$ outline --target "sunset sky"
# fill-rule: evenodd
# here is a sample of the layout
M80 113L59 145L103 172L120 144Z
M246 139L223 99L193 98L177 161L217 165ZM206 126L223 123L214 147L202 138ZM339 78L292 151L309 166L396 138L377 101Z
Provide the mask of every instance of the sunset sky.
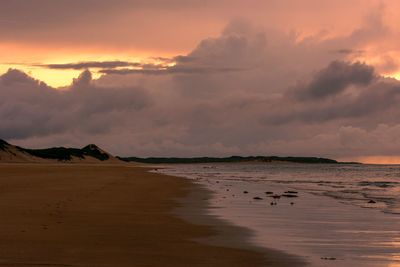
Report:
M16 144L30 147L63 146L82 146L88 143L95 143L114 154L126 156L197 156L262 155L319 156L367 162L400 163L400 73L400 15L400 1L392 0L286 0L112 0L2 0L0 6L0 137Z

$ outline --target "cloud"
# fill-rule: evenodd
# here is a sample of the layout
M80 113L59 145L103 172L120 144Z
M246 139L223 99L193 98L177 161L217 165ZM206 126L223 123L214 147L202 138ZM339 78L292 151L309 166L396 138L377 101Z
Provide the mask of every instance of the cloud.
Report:
M172 42L177 45L179 40L173 41L179 37L177 30L185 30L191 24L201 25L198 17L194 23L187 22L186 13L181 10L195 13L197 8L213 2L208 0L194 0L190 1L178 0L161 1L157 0L150 1L138 0L91 0L72 1L64 0L5 0L0 2L0 39L5 42L18 43L24 45L45 47L56 51L60 48L73 47L81 50L97 52L99 47L124 49L128 46L138 51L146 51L150 45L156 51ZM160 37L168 38L169 42L162 43ZM190 34L199 36L198 31L194 31ZM176 15L170 16L171 11ZM168 46L171 51L174 47ZM174 38L169 38L172 34Z
M70 87L63 90L54 89L41 82L34 79L22 72L12 69L0 77L0 123L0 137L7 139L20 139L37 136L45 136L76 131L77 128L84 133L90 133L109 132L114 125L120 123L120 117L130 111L139 111L151 104L144 90L134 87L109 88L105 87L99 87L93 84L90 72L86 71L81 74Z
M307 84L302 88L293 89L298 93L301 98L325 98L330 96L334 96L342 92L351 85L362 86L366 86L372 82L375 77L374 68L363 63L358 62L350 63L339 61L334 61L314 75L311 82Z
M72 69L79 70L93 68L98 68L102 69L107 68L128 67L140 67L142 64L138 62L116 61L90 61L86 62L69 63L61 64L35 64L31 65L33 66L52 69Z
M156 156L225 156L231 154L251 155L264 154L339 157L395 153L399 126L397 104L399 100L400 84L398 80L383 77L374 66L353 57L354 53L331 53L348 46L360 51L371 35L377 37L373 25L366 25L341 38L321 39L315 36L300 40L294 35L275 30L264 29L242 20L234 20L218 36L206 38L185 55L153 60L163 62L163 66L143 64L136 69L122 66L114 62L90 62L72 63L65 67L97 67L105 74L98 79L93 79L90 71L86 70L66 88L56 90L18 70L11 70L0 77L0 136L20 145L33 146L67 145L81 146L87 143L96 143L117 155ZM369 145L377 138L376 145Z
M314 75L310 82L292 88L274 103L274 109L266 116L265 123L276 125L288 124L298 122L310 124L333 123L340 124L345 123L365 127L372 127L380 122L395 123L394 114L397 114L394 108L400 96L400 82L394 79L382 77L376 74L373 67L364 64L334 61Z
M167 67L162 67L135 69L131 69L127 68L123 69L104 69L99 71L100 73L107 74L117 74L121 75L132 74L146 74L150 75L167 74L208 74L226 72L231 72L244 71L247 69L223 67L219 68L213 67L193 67L175 66Z
M246 69L238 67L232 67L200 66L195 62L196 58L189 56L177 56L172 58L166 58L162 57L152 58L152 60L157 60L159 63L145 63L139 62L117 61L93 61L70 63L39 64L28 64L28 66L40 67L41 68L64 70L69 69L79 70L94 69L103 74L118 74L122 75L131 74L147 74L152 75L163 74L186 73L190 74L195 73L201 74L225 72L245 71ZM14 63L14 65L25 65L27 64L20 64Z
M366 52L363 50L358 50L350 49L342 48L344 49L339 49L333 52L335 52L341 54L348 54L346 55L353 54L362 54Z

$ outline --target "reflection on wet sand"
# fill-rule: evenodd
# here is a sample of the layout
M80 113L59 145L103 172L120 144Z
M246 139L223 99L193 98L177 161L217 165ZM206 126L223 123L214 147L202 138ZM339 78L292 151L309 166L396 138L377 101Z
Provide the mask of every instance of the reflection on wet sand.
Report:
M212 167L204 168L199 165L178 166L160 171L188 177L216 192L210 201L213 208L209 210L210 213L240 226L254 230L252 241L267 247L281 250L301 256L305 256L311 266L365 266L369 267L400 266L400 231L400 215L385 213L389 206L384 203L384 194L393 198L392 192L393 186L397 186L394 175L385 177L391 184L374 182L373 179L381 180L382 168L377 171L375 167L357 172L352 169L347 174L345 170L324 166L325 170L321 170L314 166L275 167L218 164ZM327 197L327 193L335 191L354 191L357 196L351 199L339 197ZM373 192L377 203L368 203L368 198ZM367 191L369 196L362 196ZM394 204L399 199L393 199ZM357 187L362 193L357 192Z

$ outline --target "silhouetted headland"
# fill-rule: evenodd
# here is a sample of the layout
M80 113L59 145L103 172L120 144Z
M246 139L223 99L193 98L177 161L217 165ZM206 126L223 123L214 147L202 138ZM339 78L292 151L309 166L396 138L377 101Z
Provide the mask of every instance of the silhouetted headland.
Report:
M241 156L232 156L228 157L197 157L189 158L167 157L151 157L147 158L133 157L116 157L122 160L128 162L150 163L153 164L182 164L205 163L229 163L252 162L267 162L265 163L278 162L303 163L306 164L361 164L356 162L340 162L333 159L324 158L316 157L290 157L268 156L249 156L245 157Z

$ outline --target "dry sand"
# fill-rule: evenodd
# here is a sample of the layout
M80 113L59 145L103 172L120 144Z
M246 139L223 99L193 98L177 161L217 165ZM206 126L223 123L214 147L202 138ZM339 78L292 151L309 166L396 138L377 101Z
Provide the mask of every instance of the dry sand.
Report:
M0 164L0 266L161 266L284 266L272 251L268 253L244 248L233 248L210 242L202 243L194 240L210 238L217 235L222 222L218 226L202 225L184 220L174 213L181 202L177 200L197 189L186 179L150 173L144 168L138 167L64 164Z

